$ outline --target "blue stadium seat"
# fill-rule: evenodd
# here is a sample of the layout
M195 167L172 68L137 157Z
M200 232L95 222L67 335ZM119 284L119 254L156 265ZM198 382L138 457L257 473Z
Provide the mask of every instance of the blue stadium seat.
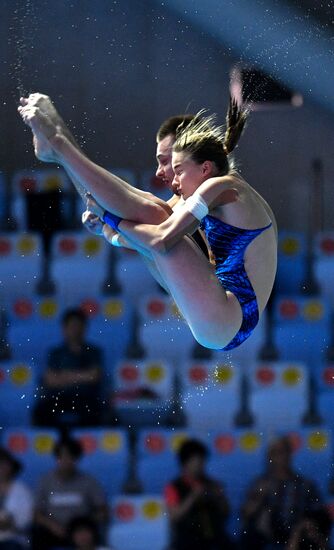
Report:
M168 360L177 364L190 357L191 352L196 344L195 340L189 328L185 322L181 317L177 308L172 298L166 295L151 294L146 296L140 301L138 310L141 321L140 330L140 340L148 355L157 357L162 356Z
M240 407L240 369L229 362L207 361L194 361L185 363L180 370L182 409L187 418L187 425L190 429L197 430L214 429L217 425L218 418L220 428L231 428L234 423L235 417Z
M5 222L4 218L6 210L5 211L7 197L6 194L6 179L4 174L2 170L0 170L0 222Z
M239 430L213 431L209 436L209 447L211 454L208 470L212 477L217 479L222 483L231 507L232 515L229 522L229 527L232 532L238 531L241 505L244 501L246 494L248 488L253 479L263 473L265 467L266 447L266 441L262 432L250 429L237 429Z
M294 447L293 464L295 469L302 475L314 481L320 490L323 496L328 494L329 481L332 477L332 464L333 460L332 433L328 430L320 426L320 427L305 428L288 432Z
M45 367L47 360L47 352L61 341L61 336L60 316L62 312L61 304L55 297L35 297L28 298L19 298L11 303L6 311L8 322L8 331L7 336L14 359L19 360L27 361L33 365L38 376Z
M158 284L137 252L124 248L117 249L117 260L115 266L115 273L117 280L121 286L122 292L127 299L131 300L132 304L137 304L141 298L145 295L156 291Z
M14 175L11 187L11 198L12 214L19 230L26 230L28 225L26 202L26 194L32 192L34 193L39 191L38 170L19 170Z
M287 362L275 362L271 363L259 363L249 374L250 387L249 404L257 428L266 431L278 428L297 428L301 426L303 418L308 409L309 375L305 365L301 363Z
M278 266L276 280L277 290L280 295L296 295L301 291L302 285L305 281L306 273L306 239L305 235L301 233L281 230L279 233L278 250Z
M29 365L21 362L10 361L0 362L0 385L2 397L0 401L0 425L4 428L11 426L29 426L31 419L31 410L36 392L36 382L33 370Z
M179 468L177 460L176 453L180 445L184 441L190 436L188 431L177 429L147 429L138 431L137 458L137 468L138 478L143 488L144 492L155 494L161 493L166 485L175 477L179 474Z
M314 268L315 276L321 291L322 296L329 301L332 306L334 305L334 287L333 283L334 277L334 231L329 231L327 232L319 233L315 239L314 248L314 254L315 258L314 263Z
M317 390L316 395L317 405L317 409L323 422L325 423L326 427L332 430L334 429L334 365L331 363L327 363L317 374Z
M4 305L7 305L9 300L19 296L30 296L34 294L36 290L36 286L41 277L43 260L42 244L41 237L33 233L2 233L0 236L0 290L1 300Z
M113 522L110 528L108 539L111 546L116 550L165 550L167 546L169 529L167 516L164 503L162 497L157 495L129 496L117 496L112 503L112 514Z
M146 426L154 424L154 417L160 423L165 422L171 410L173 394L173 370L170 364L163 360L152 358L140 361L124 360L119 362L115 370L114 382L115 398L114 402L118 417L123 424L134 426Z
M107 378L111 379L111 374L117 362L123 358L126 350L131 338L132 308L123 296L104 296L88 298L91 295L87 295L84 300L78 302L74 305L81 307L85 311L89 318L88 335L87 339L102 348L104 355L104 361Z
M129 451L127 431L118 429L98 429L77 429L73 431L73 436L81 442L84 450L84 455L80 463L80 468L94 476L102 485L108 496L111 497L122 492L123 486L127 478L129 466Z
M331 340L331 314L328 302L319 298L307 297L282 297L276 301L274 314L275 326L274 333L275 343L279 351L280 359L287 361L291 360L305 362L310 368L315 368L322 364L324 355Z
M58 437L56 430L44 429L46 430L39 429L11 428L4 431L1 439L2 445L10 451L22 464L24 468L21 474L21 479L27 483L34 489L42 475L55 467L55 460L53 456L53 449Z
M90 234L84 230L80 232L74 232L58 233L54 238L52 242L51 261L51 278L56 285L57 293L64 301L69 306L74 305L78 300L83 299L88 295L98 295L102 293L104 284L107 277L107 263L109 252L109 245L103 238Z
M43 168L39 169L33 169L19 170L14 174L12 184L12 195L13 215L19 229L26 230L28 224L26 202L26 195L32 192L37 193L52 191L68 192L71 188L67 175L62 169L52 168ZM66 196L64 192L63 209L66 209Z

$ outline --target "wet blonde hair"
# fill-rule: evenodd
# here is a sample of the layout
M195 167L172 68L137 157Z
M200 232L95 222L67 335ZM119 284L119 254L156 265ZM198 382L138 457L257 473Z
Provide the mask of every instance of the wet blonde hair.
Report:
M226 118L226 126L216 124L216 115L205 116L206 111L202 110L190 121L188 125L177 134L177 138L172 151L189 153L192 159L199 164L203 163L207 160L214 162L220 175L224 175L234 168L232 159L228 159L228 155L234 150L242 134L249 112L248 110L239 107L237 103L234 99L230 98L229 106Z

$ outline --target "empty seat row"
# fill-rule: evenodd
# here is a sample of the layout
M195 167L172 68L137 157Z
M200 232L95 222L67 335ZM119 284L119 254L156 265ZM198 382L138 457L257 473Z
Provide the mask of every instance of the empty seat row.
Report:
M14 300L4 310L7 325L6 336L13 359L29 362L39 374L43 370L47 360L47 354L50 348L60 344L62 339L61 318L65 310L70 306L80 307L85 311L90 320L88 328L87 340L102 347L104 351L105 361L110 368L119 360L124 357L126 349L132 336L132 309L131 304L120 297L105 297L75 301L70 304L52 297L27 298Z
M171 422L182 419L189 429L202 430L212 430L217 424L222 428L231 428L237 423L240 413L247 413L251 422L259 429L296 429L303 425L310 411L310 373L304 364L295 362L256 363L245 368L227 362L207 361L186 361L178 367L158 356L140 360L128 359L105 364L104 393L112 402L119 421L123 424L137 427ZM40 397L40 381L41 373L27 362L11 360L0 362L0 387L7 400L0 401L0 422L2 427L15 426L27 426L31 425L32 411ZM333 370L332 366L325 366L315 378L316 386L313 402L322 422L334 428L334 413L331 404L334 395ZM248 383L248 391L244 394L242 385L245 378Z

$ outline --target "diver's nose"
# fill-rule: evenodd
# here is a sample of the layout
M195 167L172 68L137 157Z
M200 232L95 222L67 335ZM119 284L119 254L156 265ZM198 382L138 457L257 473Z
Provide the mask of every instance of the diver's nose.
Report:
M156 171L156 177L161 178L163 177L164 173L163 169L159 164Z

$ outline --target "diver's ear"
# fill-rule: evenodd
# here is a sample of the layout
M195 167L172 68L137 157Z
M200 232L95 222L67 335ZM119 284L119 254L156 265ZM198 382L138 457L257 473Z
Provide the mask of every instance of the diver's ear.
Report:
M203 176L210 177L212 177L213 173L214 166L212 161L207 160L202 163L202 168Z

